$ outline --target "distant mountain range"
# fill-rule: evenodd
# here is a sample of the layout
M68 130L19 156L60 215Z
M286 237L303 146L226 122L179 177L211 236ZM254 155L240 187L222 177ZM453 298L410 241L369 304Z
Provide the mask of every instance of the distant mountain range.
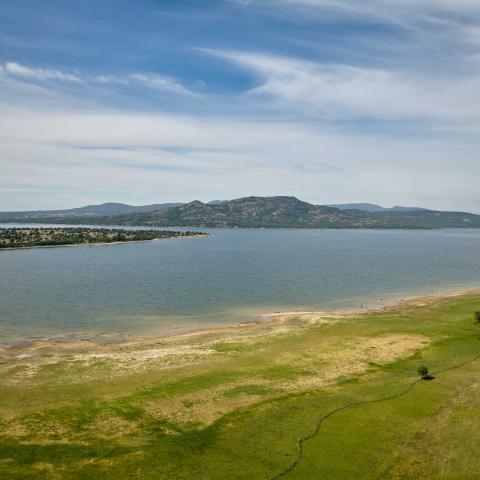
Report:
M35 211L11 212L0 212L0 221L10 221L10 219L36 221L40 219L56 217L93 217L119 215L137 212L150 212L160 210L166 208L177 207L183 205L182 203L171 203L155 204L140 206L136 206L120 203L105 203L98 205L90 205L78 208L59 210Z
M466 228L480 228L480 215L462 212L450 212L436 211L412 207L401 207L385 208L372 204L315 205L301 201L294 197L278 196L276 197L249 197L226 201L214 201L207 203L196 201L184 204L176 203L136 206L114 203L110 203L67 210L19 212L8 212L0 213L0 222L77 224L173 227L219 227L266 228L352 228L407 229Z
M366 203L349 203L345 204L329 204L329 206L343 210L352 210L352 209L365 211L370 212L389 212L387 211L396 212L409 212L425 210L427 209L416 207L411 207L397 206L386 208L376 204Z

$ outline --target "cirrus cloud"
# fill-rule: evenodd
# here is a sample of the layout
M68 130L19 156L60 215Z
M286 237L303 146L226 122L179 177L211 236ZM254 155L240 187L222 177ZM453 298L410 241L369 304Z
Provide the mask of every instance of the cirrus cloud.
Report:
M76 75L58 70L39 68L33 68L25 66L15 62L6 62L3 67L4 72L15 77L18 77L43 81L54 80L65 82L70 82L79 83L83 80Z
M430 119L442 123L445 129L447 122L452 122L452 127L458 129L460 124L480 126L480 112L478 108L480 101L480 74L453 77L406 73L378 68L370 68L339 64L317 63L300 59L258 53L230 51L202 50L205 52L228 60L250 71L257 76L260 84L248 90L248 94L271 100L272 104L311 115L320 115L327 118L339 119L364 118L388 120Z
M27 80L46 82L52 81L63 82L69 82L77 84L88 84L133 86L144 87L151 89L180 94L189 95L193 95L193 93L177 81L165 75L141 73L130 73L123 75L102 74L90 75L75 73L69 73L58 69L42 68L36 68L24 65L14 62L7 62L0 66L0 75Z

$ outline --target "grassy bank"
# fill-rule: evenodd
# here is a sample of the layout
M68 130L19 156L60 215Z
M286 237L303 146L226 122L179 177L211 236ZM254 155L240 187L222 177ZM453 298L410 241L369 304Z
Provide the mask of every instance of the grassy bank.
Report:
M37 343L27 347L1 350L0 391L0 477L11 479L86 479L90 478L119 479L270 479L328 479L479 478L480 402L480 325L474 322L474 312L480 309L480 293L405 304L381 312L350 315L327 315L311 314L279 316L272 325L245 326L173 338L114 345ZM417 366L426 364L435 379L418 382Z

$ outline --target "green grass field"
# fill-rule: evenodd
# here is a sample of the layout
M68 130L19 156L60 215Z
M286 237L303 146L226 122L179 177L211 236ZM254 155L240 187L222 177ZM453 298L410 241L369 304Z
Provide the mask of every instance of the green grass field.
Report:
M406 304L381 312L326 318L313 315L294 316L272 326L240 327L190 336L113 346L40 344L21 349L0 349L0 479L10 479L311 479L480 479L480 357L480 323L474 322L474 312L480 309L480 294L467 294L438 300ZM434 379L418 381L417 367L427 365Z

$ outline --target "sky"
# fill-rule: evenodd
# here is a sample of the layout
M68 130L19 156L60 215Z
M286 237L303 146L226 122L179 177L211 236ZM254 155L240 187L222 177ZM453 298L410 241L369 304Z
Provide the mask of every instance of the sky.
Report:
M111 201L135 204L239 198L245 196L291 195L313 203L374 202L385 206L402 205L480 213L480 4L479 0L195 0L18 0L2 3L0 11L0 211L66 208Z

